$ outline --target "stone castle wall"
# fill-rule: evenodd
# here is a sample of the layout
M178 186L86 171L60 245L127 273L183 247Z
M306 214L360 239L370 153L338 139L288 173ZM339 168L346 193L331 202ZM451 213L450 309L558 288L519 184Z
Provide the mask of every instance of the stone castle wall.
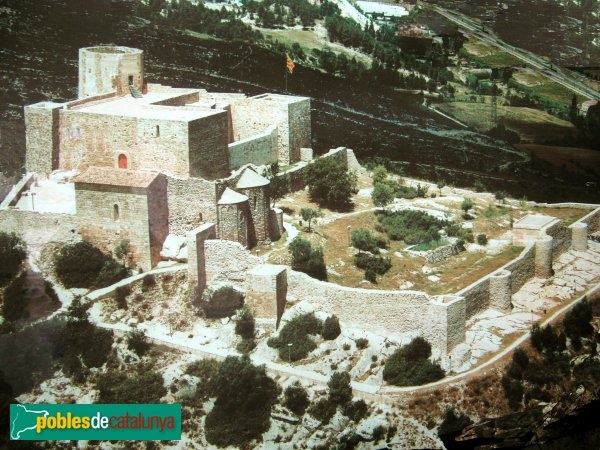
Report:
M93 189L76 183L76 204L79 229L83 238L98 247L104 252L112 251L123 240L129 240L132 255L137 264L145 271L150 270L158 260L153 261L152 256L158 254L151 248L151 242L149 222L150 203L146 191L142 189L129 189L121 187L105 186L93 186ZM152 201L152 210L161 206Z
M273 127L267 131L242 140L231 143L228 147L229 151L230 165L231 169L236 169L250 163L257 165L266 165L277 161L277 128Z
M62 105L50 103L39 103L34 105L26 106L24 112L26 131L26 165L27 171L42 174L48 174L58 167L59 163L59 111Z
M208 285L221 282L227 282L232 284L240 290L245 290L246 272L265 262L262 258L252 255L240 243L231 241L219 240L205 240L205 259L206 281Z
M565 226L563 221L558 221L557 223L550 226L545 230L547 235L553 237L553 254L556 256L568 250L571 245L571 233L570 229Z
M311 108L309 99L300 99L288 105L288 128L289 148L288 153L284 155L280 150L280 156L281 165L288 164L295 162L300 161L301 157L301 148L309 148L312 146L311 139ZM287 163L285 161L287 158Z
M159 175L151 184L148 188L148 192L147 196L148 202L148 221L150 244L152 266L154 266L161 260L160 253L164 242L169 233L169 218L167 178L163 175Z
M167 193L168 197L169 229L171 234L183 236L188 232L206 222L217 222L215 183L198 178L182 178L168 177Z
M189 140L189 176L196 177L200 177L211 180L228 176L230 172L229 167L228 134L228 111L222 111L217 114L190 122L187 135Z

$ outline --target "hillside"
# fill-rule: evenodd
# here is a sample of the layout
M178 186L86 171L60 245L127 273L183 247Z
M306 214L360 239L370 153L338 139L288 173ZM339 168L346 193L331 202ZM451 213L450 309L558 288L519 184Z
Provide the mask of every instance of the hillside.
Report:
M284 88L283 55L264 44L256 45L238 41L227 42L210 38L194 37L176 30L158 28L137 17L118 2L62 0L57 2L46 0L2 0L0 14L0 36L2 59L0 70L3 82L0 91L0 111L2 135L1 170L8 173L18 172L24 163L23 106L34 102L48 100L61 101L77 97L77 52L80 47L110 43L142 48L145 53L146 80L181 87L201 87L214 91L236 91L254 95L265 91L282 92ZM581 177L561 175L560 170L537 160L531 161L529 155L474 131L454 128L455 124L423 107L420 95L398 92L387 86L362 84L303 67L299 64L287 82L290 94L310 96L312 100L313 147L317 154L338 146L352 147L360 160L376 156L390 158L408 175L432 180L443 179L456 185L472 186L476 180L482 181L488 190L504 189L516 197L526 196L539 201L600 201L600 192L587 189Z

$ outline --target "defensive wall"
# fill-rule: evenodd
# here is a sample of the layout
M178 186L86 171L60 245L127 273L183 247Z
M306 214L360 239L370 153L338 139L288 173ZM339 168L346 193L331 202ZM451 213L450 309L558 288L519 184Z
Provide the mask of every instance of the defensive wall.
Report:
M228 145L230 165L230 169L236 169L250 163L257 165L267 165L277 161L277 139L278 135L276 127L270 127L267 131L252 136L248 138L233 142Z

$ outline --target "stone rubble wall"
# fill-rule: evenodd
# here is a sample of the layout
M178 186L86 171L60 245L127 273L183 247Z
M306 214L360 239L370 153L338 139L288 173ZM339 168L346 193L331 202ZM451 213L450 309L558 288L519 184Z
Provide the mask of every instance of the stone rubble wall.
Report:
M334 314L343 322L350 326L356 326L384 332L413 333L427 339L435 349L445 352L464 340L465 324L463 301L459 300L458 305L435 300L423 292L411 291L386 291L351 288L320 281L299 272L288 270L288 302L307 300L318 310Z
M34 172L42 174L48 174L58 167L59 153L59 111L63 106L59 104L41 103L24 107L24 113L26 133L26 167L28 172Z
M556 257L570 248L571 244L571 230L565 226L563 221L559 221L554 224L549 226L545 231L547 235L553 237L553 255Z
M205 240L205 260L206 279L208 285L221 282L226 282L230 283L240 290L245 290L246 274L247 271L261 264L265 264L263 258L255 256L246 250L240 243L231 241L219 240Z
M527 246L519 256L501 268L510 272L511 272L511 292L513 294L519 291L527 281L533 277L535 273L535 249L534 245Z
M582 222L588 225L587 233L589 234L600 231L600 207L597 207L592 211L584 217L577 222Z
M426 253L425 258L426 261L431 264L441 262L461 252L456 245L452 244L437 248Z

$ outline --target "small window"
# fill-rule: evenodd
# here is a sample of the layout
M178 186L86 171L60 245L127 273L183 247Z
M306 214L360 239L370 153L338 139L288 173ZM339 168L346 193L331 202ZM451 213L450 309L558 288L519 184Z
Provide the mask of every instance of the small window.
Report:
M115 222L118 222L120 218L119 204L114 204L113 207L113 217Z
M125 154L119 154L118 159L118 168L122 169L126 169L128 168L128 164L127 157Z
M161 126L157 125L155 127L155 137L160 137L160 127Z

